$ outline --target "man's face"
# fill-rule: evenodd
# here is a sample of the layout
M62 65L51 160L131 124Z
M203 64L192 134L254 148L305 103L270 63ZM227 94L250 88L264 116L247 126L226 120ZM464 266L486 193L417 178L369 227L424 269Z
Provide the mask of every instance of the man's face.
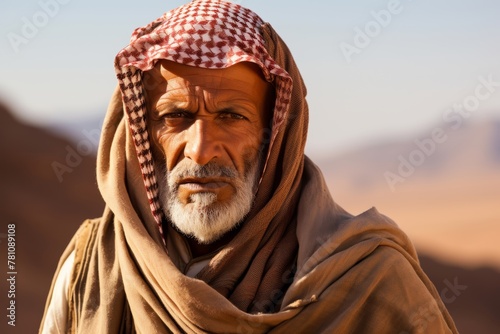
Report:
M250 210L261 171L262 135L272 112L273 95L271 86L263 78L259 68L255 64L240 63L225 69L202 69L163 60L153 69L145 74L144 81L146 89L148 108L148 130L152 139L156 170L163 209L173 224L184 234L193 236L201 243L211 243L236 226Z

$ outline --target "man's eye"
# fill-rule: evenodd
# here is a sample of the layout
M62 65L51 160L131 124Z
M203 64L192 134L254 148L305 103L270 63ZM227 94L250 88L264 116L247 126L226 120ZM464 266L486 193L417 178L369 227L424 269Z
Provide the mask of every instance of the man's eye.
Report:
M178 111L177 112L173 112L162 115L164 116L162 117L172 119L179 118L183 118L188 117L187 113L186 112Z
M245 117L237 113L233 112L221 112L219 115L219 117L225 119L242 120L246 119Z

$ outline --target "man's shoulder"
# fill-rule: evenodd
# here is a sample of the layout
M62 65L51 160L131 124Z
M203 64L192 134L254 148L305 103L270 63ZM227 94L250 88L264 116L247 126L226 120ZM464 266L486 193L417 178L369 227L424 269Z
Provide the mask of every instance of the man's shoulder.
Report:
M94 247L99 227L101 223L102 219L100 218L86 219L79 227L75 233L67 248L62 257L62 260L70 254L70 252L74 254L75 258L75 262L80 262L84 255L89 253L89 249Z
M101 222L102 219L100 217L98 218L86 219L86 220L82 222L75 234L76 237L82 237L87 236L95 231Z
M90 219L87 219L82 222L75 233L70 243L70 246L73 246L73 250L79 246L86 244L91 240L94 239L98 228L101 222L101 218L94 218Z
M374 207L356 216L351 215L342 210L338 210L335 203L330 206L330 210L325 210L316 218L301 217L306 221L299 221L297 236L299 240L299 259L308 262L310 266L318 264L324 260L341 254L344 261L346 253L354 261L358 261L369 255L379 246L388 246L410 258L417 259L416 252L412 243L408 237L393 220L378 212Z

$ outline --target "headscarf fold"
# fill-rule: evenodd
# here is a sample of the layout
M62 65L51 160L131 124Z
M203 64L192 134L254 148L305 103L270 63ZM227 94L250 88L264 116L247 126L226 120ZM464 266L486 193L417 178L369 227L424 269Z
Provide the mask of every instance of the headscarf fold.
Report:
M320 171L304 155L308 118L305 86L289 50L271 26L247 9L225 1L197 0L168 13L149 25L134 32L130 45L118 54L115 62L119 85L112 98L104 124L98 155L98 186L107 205L102 218L85 222L77 233L61 259L61 264L70 252L75 252L75 264L70 293L70 327L72 333L286 333L312 332L365 333L423 332L431 328L440 333L457 332L435 289L420 268L413 246L404 233L391 221L373 209L357 217L351 216L333 201ZM217 253L196 278L187 277L175 266L165 248L162 227L164 220L159 204L150 144L146 129L143 72L152 68L158 59L166 59L188 65L209 68L227 67L244 60L258 64L268 80L274 82L277 91L265 168L253 206L237 235ZM431 321L419 319L418 312L423 307L435 317Z

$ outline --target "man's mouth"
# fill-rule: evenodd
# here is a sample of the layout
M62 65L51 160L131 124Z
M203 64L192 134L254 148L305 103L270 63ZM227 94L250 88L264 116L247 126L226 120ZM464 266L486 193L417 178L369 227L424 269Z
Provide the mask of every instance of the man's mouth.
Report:
M221 178L185 178L178 182L180 189L183 190L193 192L213 192L230 185L227 179Z

